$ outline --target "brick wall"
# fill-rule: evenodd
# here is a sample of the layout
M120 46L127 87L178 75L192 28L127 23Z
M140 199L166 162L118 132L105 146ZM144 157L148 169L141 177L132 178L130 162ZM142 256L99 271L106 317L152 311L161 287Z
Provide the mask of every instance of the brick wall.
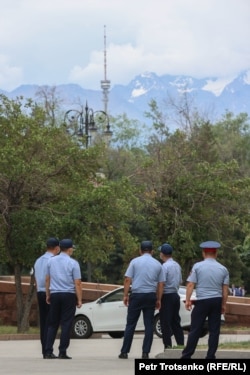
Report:
M14 281L14 276L0 276L0 325L17 325L16 302L16 293ZM118 285L108 284L88 283L82 282L83 296L83 303L93 301L98 298L110 291L118 287ZM39 322L38 306L37 303L36 296L34 296L34 300L31 308L29 321L31 326L37 326ZM26 292L27 293L30 281L30 277L22 277L22 290L25 299Z

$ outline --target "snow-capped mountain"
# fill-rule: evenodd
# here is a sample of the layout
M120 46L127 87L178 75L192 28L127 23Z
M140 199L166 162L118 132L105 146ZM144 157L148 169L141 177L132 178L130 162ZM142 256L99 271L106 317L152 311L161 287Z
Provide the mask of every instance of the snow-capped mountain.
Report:
M148 123L144 113L149 110L149 102L154 98L162 111L169 111L166 104L169 98L173 100L177 103L184 94L188 97L192 98L192 104L197 110L206 111L209 115L210 111L214 120L219 119L227 111L233 112L236 115L242 112L247 112L250 116L250 71L244 71L236 78L229 80L222 80L215 78L209 78L197 79L186 76L175 76L167 75L159 76L154 73L144 73L135 77L128 85L115 85L110 89L108 107L109 114L115 116L125 113L129 119L136 119L141 122ZM78 104L84 105L87 101L89 106L95 110L104 109L102 90L88 90L76 84L64 84L56 86L56 96L60 98L64 108L69 109ZM41 87L37 85L23 85L10 92L0 91L11 99L21 95L27 98L32 98L38 100L36 94Z

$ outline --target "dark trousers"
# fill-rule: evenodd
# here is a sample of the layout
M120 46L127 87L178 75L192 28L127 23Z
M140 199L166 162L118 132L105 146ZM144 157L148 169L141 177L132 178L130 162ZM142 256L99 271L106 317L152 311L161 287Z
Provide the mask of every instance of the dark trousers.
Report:
M39 313L40 333L40 338L42 349L42 354L45 355L45 349L47 334L48 324L48 320L50 305L46 303L46 293L44 292L37 292L37 298L39 309Z
M156 303L156 293L132 293L129 299L129 303L127 315L127 321L124 336L123 344L121 350L122 353L129 353L132 344L135 328L142 311L143 314L143 319L144 323L145 331L142 349L142 353L149 353L151 349L153 339L154 325L154 315Z
M160 320L162 333L162 337L163 343L165 347L172 347L172 343L171 336L174 335L177 345L184 345L184 335L183 330L180 323L181 321L179 313L180 309L180 298L178 293L170 293L168 294L163 294L161 302L160 316Z
M221 322L221 316L222 298L208 298L210 299L197 300L191 314L191 325L186 346L182 353L182 358L191 358L195 350L203 327L205 322L206 318L208 318L208 328L209 332L208 345L208 349L206 359L216 359L215 354L217 350L219 341L220 328Z
M46 346L46 354L51 354L53 351L53 347L54 343L57 333L59 325L61 326L61 331L59 349L59 353L65 354L68 347L70 343L70 338L71 330L76 308L76 295L72 293L52 293L50 297L50 309L48 329L47 335Z

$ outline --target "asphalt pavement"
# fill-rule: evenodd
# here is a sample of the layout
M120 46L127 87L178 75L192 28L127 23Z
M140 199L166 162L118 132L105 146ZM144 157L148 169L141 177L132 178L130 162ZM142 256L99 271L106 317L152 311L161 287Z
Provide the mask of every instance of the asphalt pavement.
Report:
M76 339L72 339L68 351L68 355L72 356L72 360L52 359L43 359L41 355L40 340L10 340L0 341L0 373L6 375L27 375L29 372L33 375L48 375L65 374L72 375L82 373L89 375L98 375L102 374L107 375L131 375L135 373L134 366L134 358L141 358L141 350L143 335L135 334L131 350L128 359L119 359L118 357L122 343L122 339L112 339L107 335L103 335L98 338L91 338L83 340ZM180 358L180 350L171 349L164 353L163 348L162 340L155 336L150 354L150 358ZM239 358L250 358L250 351L227 351L217 350L217 358ZM220 342L250 341L250 335L220 335ZM193 358L205 358L206 350L197 350ZM60 341L56 340L53 353L57 354L57 348ZM207 343L207 337L200 339L199 344L203 344Z

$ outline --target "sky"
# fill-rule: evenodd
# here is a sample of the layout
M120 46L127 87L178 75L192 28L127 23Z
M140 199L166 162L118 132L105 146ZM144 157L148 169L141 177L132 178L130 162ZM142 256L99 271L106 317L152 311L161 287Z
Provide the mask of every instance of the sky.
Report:
M250 69L250 0L0 0L0 89L10 91L23 84L32 84L56 86L62 84L75 83L84 88L100 90L100 80L104 79L104 30L106 30L106 59L107 63L106 78L111 80L111 87L118 84L126 85L138 75L147 72L153 72L159 75L187 75L196 78L217 77L218 81L225 82L243 71Z

